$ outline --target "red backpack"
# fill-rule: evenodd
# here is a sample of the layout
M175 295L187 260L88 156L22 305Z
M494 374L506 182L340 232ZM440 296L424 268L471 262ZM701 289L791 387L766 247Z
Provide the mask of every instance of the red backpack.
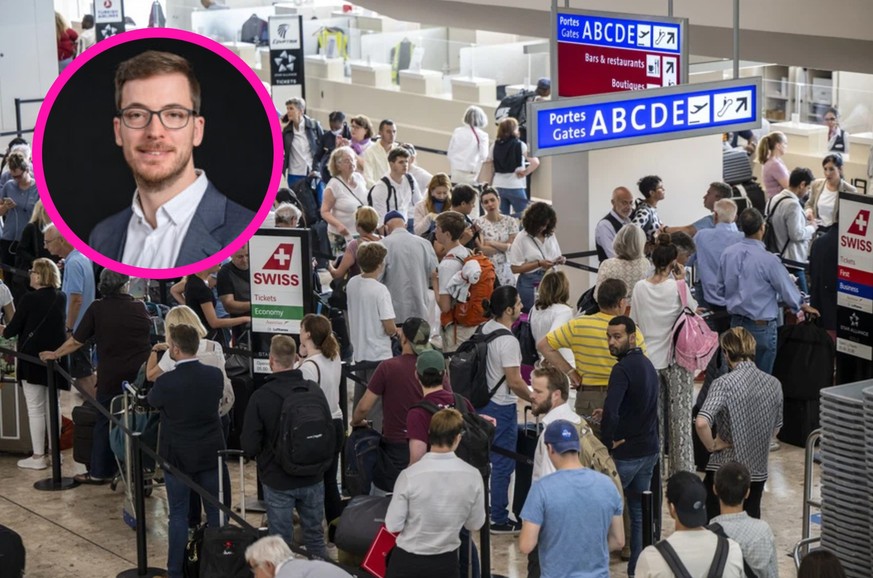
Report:
M493 264L487 256L480 254L473 254L462 260L458 255L447 255L444 259L450 258L457 259L463 265L472 260L477 260L481 270L479 281L470 286L467 302L460 302L454 301L452 309L441 314L441 325L444 327L451 323L467 327L475 327L489 320L490 316L485 312L482 301L490 298L494 290L497 277Z

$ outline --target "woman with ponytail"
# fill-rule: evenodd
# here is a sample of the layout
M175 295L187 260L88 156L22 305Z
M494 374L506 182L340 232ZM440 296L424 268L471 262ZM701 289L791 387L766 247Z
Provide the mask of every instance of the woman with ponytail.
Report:
M340 385L342 374L339 343L333 333L330 320L322 315L308 314L301 320L300 343L299 353L302 360L297 368L302 372L303 378L317 383L325 394L332 415L336 436L336 442L333 461L324 476L325 516L328 522L338 518L342 511L341 500L337 482L338 465L339 455L344 443L344 431L340 406Z
M478 410L480 414L492 417L497 422L493 445L515 452L517 437L517 403L519 397L530 402L529 388L520 374L521 356L520 344L511 331L512 325L521 316L522 304L518 291L514 286L505 285L494 289L490 299L483 301L484 310L492 318L476 330L485 336L498 331L502 333L487 344L486 367L486 379L488 390L493 393L489 402ZM522 524L510 520L508 494L510 479L515 467L514 460L491 453L492 472L491 477L491 534L518 534Z
M790 172L782 159L788 148L788 140L784 133L775 130L759 140L756 156L757 160L762 166L762 180L768 199L788 188Z
M659 417L659 431L661 439L669 438L669 466L666 470L666 477L681 470L694 471L694 460L692 438L692 417L693 375L673 361L671 354L673 324L683 309L679 291L684 293L689 307L694 310L698 307L685 282L685 268L677 263L678 249L672 242L669 234L662 233L657 236L651 259L656 270L653 275L638 282L634 289L631 302L631 316L644 336L647 347L647 355L659 373L662 381Z

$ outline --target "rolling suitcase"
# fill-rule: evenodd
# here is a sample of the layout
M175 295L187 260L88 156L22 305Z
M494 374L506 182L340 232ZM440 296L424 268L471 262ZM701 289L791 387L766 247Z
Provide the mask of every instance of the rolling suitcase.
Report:
M98 411L91 404L86 402L85 404L72 408L72 419L74 424L73 443L73 459L78 463L90 466L93 438L93 432L97 417Z
M5 387L0 388L0 451L12 453L29 454L32 450L32 443L28 421L28 413L22 388L13 383L6 382L4 378Z
M532 409L530 405L524 407L524 423L518 425L519 431L516 446L516 453L529 459L524 461L517 460L515 472L515 482L511 509L517 520L521 519L520 514L532 484L533 460L541 427L538 420L532 422L528 421L528 412Z
M220 528L205 528L199 550L194 554L199 563L199 578L249 578L252 572L245 559L245 550L259 538L255 533L245 528L227 524L224 517L224 512L220 510ZM224 486L223 473L225 456L238 455L240 462L240 491L244 497L245 491L244 453L237 450L225 450L218 453L219 501L224 503ZM245 517L245 500L241 498L241 517Z

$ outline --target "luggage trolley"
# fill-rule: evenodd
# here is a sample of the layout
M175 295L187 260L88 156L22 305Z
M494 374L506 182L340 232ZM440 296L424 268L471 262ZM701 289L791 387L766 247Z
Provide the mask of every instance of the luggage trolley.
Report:
M114 397L110 404L110 412L130 430L141 433L141 441L155 451L158 446L160 425L159 412L146 404L144 395L135 385L124 381L122 394ZM118 473L111 483L111 488L114 492L120 480L124 484L125 498L122 515L125 523L132 528L136 529L136 521L133 508L134 490L132 486L133 474L132 468L133 458L133 448L129 438L120 427L110 422L110 442L118 467ZM153 459L144 455L143 462L144 496L150 496L155 486L163 483L163 477Z
M822 435L822 429L820 428L811 432L807 439L805 447L804 481L803 490L803 514L801 539L795 544L792 554L796 568L800 567L801 560L809 551L811 545L819 543L821 539L820 536L812 537L810 517L812 508L821 509L821 501L813 499L813 480L815 460L815 449Z

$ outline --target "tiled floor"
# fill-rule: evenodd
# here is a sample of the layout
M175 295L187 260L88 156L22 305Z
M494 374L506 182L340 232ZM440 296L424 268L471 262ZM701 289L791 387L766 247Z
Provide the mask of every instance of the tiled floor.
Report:
M114 577L121 571L137 567L135 533L122 520L124 493L122 486L114 492L107 486L83 486L62 492L43 492L33 489L33 482L50 476L50 470L30 471L17 469L16 461L21 457L0 453L0 522L22 534L27 550L27 578L88 577ZM794 564L788 556L795 543L800 540L804 450L784 445L780 450L771 454L770 475L763 501L763 514L774 530L779 554L780 574L783 578L795 576ZM163 489L158 489L146 500L149 562L153 566L163 566L165 562L167 509ZM514 538L507 536L494 536L492 540L492 573L515 578L526 576L526 558L518 551ZM66 476L76 471L71 451L65 451L63 469ZM625 563L613 558L612 577L626 577ZM254 494L254 463L246 467L249 495ZM238 467L231 464L231 477L238 492ZM249 522L260 523L260 514L249 514ZM672 520L664 522L665 534L672 530Z

